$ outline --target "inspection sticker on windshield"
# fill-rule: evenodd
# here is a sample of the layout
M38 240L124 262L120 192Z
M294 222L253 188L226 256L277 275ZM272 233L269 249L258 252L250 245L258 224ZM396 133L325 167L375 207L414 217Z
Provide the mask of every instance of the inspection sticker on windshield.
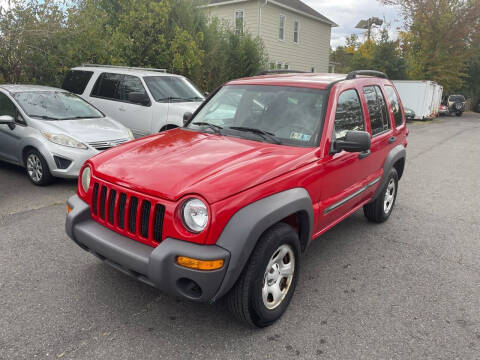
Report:
M296 132L291 132L290 137L290 139L292 139L306 142L310 141L311 137L311 135L304 134Z

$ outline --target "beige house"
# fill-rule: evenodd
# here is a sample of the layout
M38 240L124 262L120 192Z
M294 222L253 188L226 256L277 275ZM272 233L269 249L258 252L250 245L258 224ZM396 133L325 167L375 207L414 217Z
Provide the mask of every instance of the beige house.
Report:
M239 33L247 32L262 39L269 57L269 69L284 69L299 70L311 72L329 72L329 57L331 33L331 28L337 26L336 24L301 1L297 0L210 0L207 5L202 6L210 17L216 17L226 22Z

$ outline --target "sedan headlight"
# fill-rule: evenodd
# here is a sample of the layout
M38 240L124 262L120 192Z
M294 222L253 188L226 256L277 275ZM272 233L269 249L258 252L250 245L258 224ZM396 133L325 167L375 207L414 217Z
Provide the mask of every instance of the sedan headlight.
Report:
M45 132L42 132L42 135L48 140L53 143L64 146L81 149L87 149L86 145L68 136L63 134L53 134Z
M91 175L91 170L89 166L87 166L83 169L80 180L82 188L85 193L87 193L90 185Z
M205 203L199 199L195 198L191 198L185 202L182 209L182 213L183 221L185 225L188 230L194 233L198 233L204 230L207 225L208 221L208 209Z

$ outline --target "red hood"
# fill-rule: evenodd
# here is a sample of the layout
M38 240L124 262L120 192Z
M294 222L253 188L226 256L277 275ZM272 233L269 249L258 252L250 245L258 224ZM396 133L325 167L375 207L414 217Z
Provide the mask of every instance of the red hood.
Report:
M299 167L313 160L312 149L278 145L230 137L213 135L180 129L176 129L126 144L100 154L91 159L95 175L105 180L154 196L174 201L187 194L200 194L211 204Z

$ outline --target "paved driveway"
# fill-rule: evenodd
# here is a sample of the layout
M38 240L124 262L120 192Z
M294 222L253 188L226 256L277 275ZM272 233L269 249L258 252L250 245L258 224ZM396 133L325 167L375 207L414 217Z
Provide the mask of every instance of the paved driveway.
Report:
M386 224L378 225L368 223L360 210L313 243L304 259L301 279L289 310L281 320L270 328L259 330L247 328L233 320L222 306L193 304L167 295L118 273L72 243L64 233L65 200L75 191L75 183L63 181L47 188L37 188L29 184L21 169L0 163L0 359L58 358L67 359L293 359L480 359L480 116L468 114L461 118L441 118L433 122L411 124L406 168L394 214Z

